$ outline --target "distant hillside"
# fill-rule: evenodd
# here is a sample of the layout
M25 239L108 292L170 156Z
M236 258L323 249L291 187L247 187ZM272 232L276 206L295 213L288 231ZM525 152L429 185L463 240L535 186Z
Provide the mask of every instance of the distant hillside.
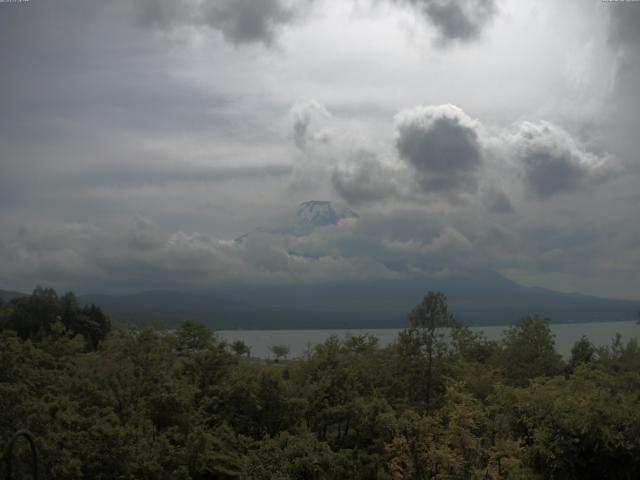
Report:
M509 280L494 272L482 272L471 275L462 275L433 279L419 279L371 282L273 287L249 287L195 292L153 291L125 296L87 295L79 296L80 302L100 304L116 322L135 323L159 322L169 327L174 326L186 319L202 321L217 329L310 329L333 328L389 328L406 326L407 314L428 290L440 290L447 294L451 311L462 321L469 325L500 325L512 323L524 315L538 315L550 317L556 323L633 320L637 318L640 302L607 299L577 294L566 294L540 288L525 287Z
M0 290L0 298L4 301L8 301L14 298L23 297L28 295L24 293L13 291L4 290Z
M338 312L352 312L364 316L368 313L377 316L387 315L385 326L405 326L407 312L420 301L425 293L431 289L446 292L451 310L460 320L469 325L500 325L512 323L524 315L538 315L550 317L553 323L563 323L632 320L637 318L640 307L640 301L613 300L578 294L567 294L536 287L526 287L509 280L494 272L477 272L473 274L435 278L318 285L301 285L286 287L267 287L218 290L218 295L238 301L273 307L284 307L326 312L328 317Z
M123 324L141 324L156 322L168 328L175 327L185 320L195 320L203 322L216 329L297 329L320 328L378 328L402 324L403 314L359 312L331 312L281 307L252 305L224 299L206 294L169 291L150 291L126 296L82 295L77 298L83 304L94 303L104 309L115 322Z
M407 324L407 314L429 290L438 290L447 293L450 308L457 318L469 325L499 325L510 324L525 315L547 316L555 323L636 320L640 309L640 302L607 299L577 294L566 294L540 288L525 287L509 280L494 272L477 272L473 274L434 278L292 286L227 288L214 291L150 291L129 295L79 295L78 300L84 304L94 303L104 309L116 324L142 324L153 323L172 328L189 319L203 322L216 329L290 329L387 328L402 327ZM18 292L0 291L0 298L6 299L26 295Z

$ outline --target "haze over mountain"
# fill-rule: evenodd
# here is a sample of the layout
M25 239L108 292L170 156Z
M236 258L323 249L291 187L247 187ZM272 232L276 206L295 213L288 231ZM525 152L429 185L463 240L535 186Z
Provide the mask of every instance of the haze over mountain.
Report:
M640 302L605 299L577 294L565 294L538 288L524 287L491 272L479 272L474 275L464 275L435 278L354 283L340 283L278 287L261 287L230 289L204 292L150 291L121 296L93 294L79 296L80 303L100 305L118 324L136 324L155 323L167 327L175 327L186 319L201 321L216 329L290 329L357 328L401 328L407 326L407 313L429 289L447 292L451 310L457 318L469 325L498 325L511 324L526 314L546 316L558 323L634 320L640 311ZM0 296L6 300L21 293L0 291Z
M470 325L492 325L513 323L524 315L534 314L551 317L556 322L579 322L632 320L640 310L640 302L607 299L577 294L560 293L541 288L523 286L489 270L473 269L445 270L432 272L415 270L394 256L389 255L386 267L390 273L387 278L369 279L365 277L296 284L268 285L262 284L224 285L206 289L144 291L128 295L83 294L78 297L81 302L98 304L118 322L131 323L159 322L167 326L175 326L185 319L201 320L218 329L249 328L373 328L406 326L406 314L430 290L446 292L452 310L459 319ZM313 239L350 237L360 228L361 217L350 208L327 201L312 200L301 203L291 217L274 226L261 226L235 240L233 248L261 251L282 244L299 263L316 261L327 256L326 242L316 243ZM342 248L339 242L331 245L333 249ZM380 251L376 257L384 260L385 256ZM0 292L3 296L10 297L12 292ZM264 266L269 266L267 257Z

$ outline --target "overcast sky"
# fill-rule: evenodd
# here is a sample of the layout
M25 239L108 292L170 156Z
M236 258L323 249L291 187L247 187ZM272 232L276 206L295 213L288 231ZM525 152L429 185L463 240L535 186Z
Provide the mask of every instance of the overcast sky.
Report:
M489 268L527 285L640 300L640 3L591 0L201 0L32 0L20 3L0 3L0 288L29 290L37 284L88 291L215 287L230 284L278 284L403 277ZM255 229L285 223L300 202L313 199L328 200L351 207L360 219L298 235L267 228L238 243L232 240Z

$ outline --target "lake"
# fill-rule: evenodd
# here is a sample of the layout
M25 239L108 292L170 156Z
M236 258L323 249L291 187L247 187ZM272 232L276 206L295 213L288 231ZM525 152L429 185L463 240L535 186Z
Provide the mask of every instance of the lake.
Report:
M377 337L381 346L386 346L393 342L401 329L349 329L332 330L230 330L217 332L219 338L229 341L242 340L251 348L251 356L262 358L272 358L273 354L269 350L269 346L277 344L284 344L290 347L290 358L298 357L304 354L308 347L322 343L332 335L336 335L341 339L348 335L363 335L368 333ZM571 349L575 342L585 334L596 346L609 345L617 332L622 335L623 342L640 337L640 326L634 321L617 322L556 324L551 324L551 330L555 336L556 350L564 356L569 358ZM489 340L499 340L506 326L485 326L483 327L471 327L471 331L478 332L482 331Z

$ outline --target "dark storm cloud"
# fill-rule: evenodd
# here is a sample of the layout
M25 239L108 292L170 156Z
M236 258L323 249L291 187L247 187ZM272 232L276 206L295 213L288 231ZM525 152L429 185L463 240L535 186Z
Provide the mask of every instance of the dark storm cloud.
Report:
M295 145L303 151L306 147L311 123L314 119L325 118L330 118L331 114L322 104L315 100L309 100L307 101L299 102L294 105L290 112L292 119L293 138Z
M484 202L488 209L491 213L504 214L512 213L515 211L509 196L503 192L495 188L491 187L484 195Z
M540 200L571 192L585 192L617 176L623 171L620 163L597 143L588 144L557 125L547 122L523 122L510 128L488 127L470 117L460 108L447 104L434 106L418 106L400 111L394 118L395 154L372 144L367 146L346 132L334 133L325 144L313 143L313 148L305 148L305 141L316 138L319 133L309 129L310 123L305 115L298 114L294 123L294 141L304 152L305 164L313 166L303 173L308 178L326 175L335 193L353 206L393 200L412 203L439 202L454 205L471 201L480 203L492 214L514 213L513 196L525 193ZM508 185L508 192L499 185ZM298 112L308 112L305 107Z
M531 191L540 197L547 197L559 193L578 189L583 186L588 173L576 163L572 161L571 156L558 155L551 151L542 149L530 152L523 158L524 162L526 182Z
M198 21L198 7L197 3L191 0L138 0L133 4L135 9L135 19L139 25L146 27L155 27L166 28L178 26L190 23L194 23Z
M640 129L640 96L637 89L640 84L640 5L636 2L612 2L606 4L609 15L609 43L614 53L616 62L608 115L606 119L609 129L610 146L624 158L628 166L636 172L640 171L640 161L637 154L640 149L640 137L638 133Z
M220 0L208 4L204 12L204 18L207 24L220 30L229 41L236 43L247 43L261 41L267 44L271 43L280 27L289 23L295 18L297 12L294 7L287 6L280 0Z
M420 182L426 192L443 192L453 194L464 192L475 191L477 187L477 176L482 164L482 149L479 139L476 123L461 110L451 105L419 107L401 112L395 116L396 140L396 147L401 158L408 162L418 173Z
M525 122L518 127L518 131L511 139L511 147L515 158L522 164L525 185L529 192L540 198L547 198L562 193L580 190L594 184L608 179L615 173L608 158L591 151L579 143L565 131L551 124L545 123L536 124Z
M437 29L442 42L457 41L467 42L478 38L481 34L483 29L497 12L495 0L395 0L410 5L419 11Z
M378 201L397 194L397 190L393 180L396 173L382 165L374 152L361 150L354 153L346 164L337 166L332 173L331 179L333 187L338 194L351 205L358 205L374 201Z
M281 28L295 21L304 7L313 0L302 0L291 2L284 0L216 0L203 2L191 0L143 0L136 3L136 19L140 25L167 28L189 25L198 27L205 26L221 32L226 40L235 44L242 44L262 42L267 45L272 43Z
M640 43L640 10L637 5L628 4L624 5L619 4L610 6L609 10L611 22L610 27L610 40L615 43L620 44L632 45Z

